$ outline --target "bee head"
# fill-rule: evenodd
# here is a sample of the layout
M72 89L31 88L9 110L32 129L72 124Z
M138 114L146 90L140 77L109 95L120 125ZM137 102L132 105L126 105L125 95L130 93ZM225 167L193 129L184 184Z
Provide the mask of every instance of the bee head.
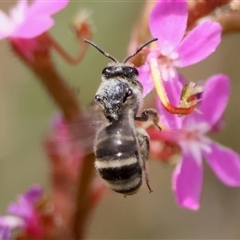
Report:
M106 118L110 121L118 121L122 119L129 109L132 109L135 113L138 109L139 105L141 101L142 91L142 87L139 82L138 85L134 85L128 80L124 78L119 78L113 77L108 80L104 81L100 84L99 88L95 96L95 102L99 104L102 108L104 114Z
M121 63L94 43L88 40L83 40L94 47L106 57L112 60L113 62L111 65L103 69L102 74L102 81L97 92L95 96L95 102L99 104L102 108L104 114L106 118L110 121L119 121L127 114L131 111L135 115L137 112L142 100L142 93L143 87L141 83L137 80L138 71L135 67L129 66L128 61L138 53L146 46L151 43L158 40L157 38L154 38L145 43L139 48L136 51L136 52L126 58L123 63Z

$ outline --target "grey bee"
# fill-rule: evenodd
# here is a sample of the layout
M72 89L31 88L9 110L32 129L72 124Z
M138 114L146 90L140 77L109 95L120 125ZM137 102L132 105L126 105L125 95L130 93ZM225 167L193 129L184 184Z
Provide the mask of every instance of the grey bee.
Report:
M94 152L96 157L95 162L95 166L101 176L106 182L109 187L116 192L126 195L130 195L136 193L142 184L144 177L147 186L150 192L152 191L150 187L146 167L146 160L148 159L150 146L150 140L146 131L136 125L135 121L146 121L151 120L160 128L157 124L158 122L158 115L155 109L146 109L139 117L137 114L142 103L143 98L142 96L143 88L142 84L138 81L138 70L127 61L134 56L146 46L157 39L152 39L140 47L135 53L130 56L122 63L119 62L113 57L104 51L91 41L85 40L85 42L92 45L104 55L113 61L109 66L103 69L102 74L101 83L95 95L95 102L101 109L103 119L98 129L94 143Z

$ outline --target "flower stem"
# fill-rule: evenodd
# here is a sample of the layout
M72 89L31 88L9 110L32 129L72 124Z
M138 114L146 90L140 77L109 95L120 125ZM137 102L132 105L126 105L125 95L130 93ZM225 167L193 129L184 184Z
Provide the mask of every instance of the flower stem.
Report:
M221 25L223 30L223 34L239 33L240 31L240 12L238 11L229 11L231 12L223 13L218 16L218 15L212 18L212 20L219 22Z
M50 50L54 42L50 36L46 33L45 33L33 39L11 39L10 43L13 49L31 70L37 75L40 82L45 88L56 104L60 109L64 117L69 125L73 124L81 118L85 118L81 105L78 100L78 99L65 80L60 75L57 71L52 61ZM86 224L91 207L91 190L90 185L92 184L94 169L93 165L94 157L94 153L84 156L83 162L79 171L81 171L77 188L77 195L75 204L76 206L76 212L73 213L73 223L74 229L72 229L76 239L82 239L85 230ZM83 50L79 56L78 61L82 58L88 48L83 48ZM58 47L55 43L55 49ZM62 51L63 55L67 55Z
M85 35L79 34L77 30L77 36L79 40L80 46L81 44L81 49L78 54L78 55L74 57L72 56L61 47L50 35L48 35L49 41L52 47L57 51L59 55L63 57L68 63L72 65L76 65L81 62L81 61L85 55L88 49L89 45L84 42L84 40L85 38L90 39L92 39L92 35L91 31L85 31ZM87 28L86 26L85 28Z
M92 153L90 154L85 156L83 160L83 164L82 165L81 170L77 192L77 206L74 218L73 228L74 238L76 240L82 239L84 238L84 234L86 230L87 219L92 208L91 206L92 204L90 200L91 196L90 189L94 174L95 173L93 165L95 159L95 155Z
M206 16L212 12L216 9L232 1L230 0L225 0L211 1L207 0L197 1L188 0L188 9L189 13L188 20L188 26L187 28L188 30L195 26L197 20L198 20L201 18Z

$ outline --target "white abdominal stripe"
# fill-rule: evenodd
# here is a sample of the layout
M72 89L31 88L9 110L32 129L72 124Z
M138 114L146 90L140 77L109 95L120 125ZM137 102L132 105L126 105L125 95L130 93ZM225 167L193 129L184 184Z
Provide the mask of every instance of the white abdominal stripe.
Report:
M127 180L121 180L107 181L108 186L113 190L120 193L131 194L135 193L139 188L142 184L142 177L138 176L133 176L133 177Z
M110 160L96 159L95 164L96 169L98 170L101 176L106 182L109 187L113 190L119 193L128 194L132 194L136 192L142 184L142 170L138 160L137 157L131 157L124 159Z
M129 158L118 160L102 160L102 159L100 160L96 159L95 163L95 167L100 170L100 169L111 168L120 168L124 166L129 166L137 163L138 161L139 160L135 157L131 157Z

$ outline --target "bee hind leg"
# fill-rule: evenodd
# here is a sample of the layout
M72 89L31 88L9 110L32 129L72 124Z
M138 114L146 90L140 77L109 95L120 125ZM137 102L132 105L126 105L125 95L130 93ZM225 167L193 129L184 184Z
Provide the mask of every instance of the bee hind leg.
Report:
M149 180L148 175L145 167L144 171L145 177L145 181L149 191L149 193L152 193L153 191L150 186L149 184ZM145 164L144 163L144 165L145 165Z
M148 173L147 168L147 160L149 155L150 147L150 141L149 137L147 133L144 129L140 128L137 128L137 133L138 139L141 158L141 162L143 171L146 184L149 190L149 193L153 192L153 191L150 186L149 183Z

